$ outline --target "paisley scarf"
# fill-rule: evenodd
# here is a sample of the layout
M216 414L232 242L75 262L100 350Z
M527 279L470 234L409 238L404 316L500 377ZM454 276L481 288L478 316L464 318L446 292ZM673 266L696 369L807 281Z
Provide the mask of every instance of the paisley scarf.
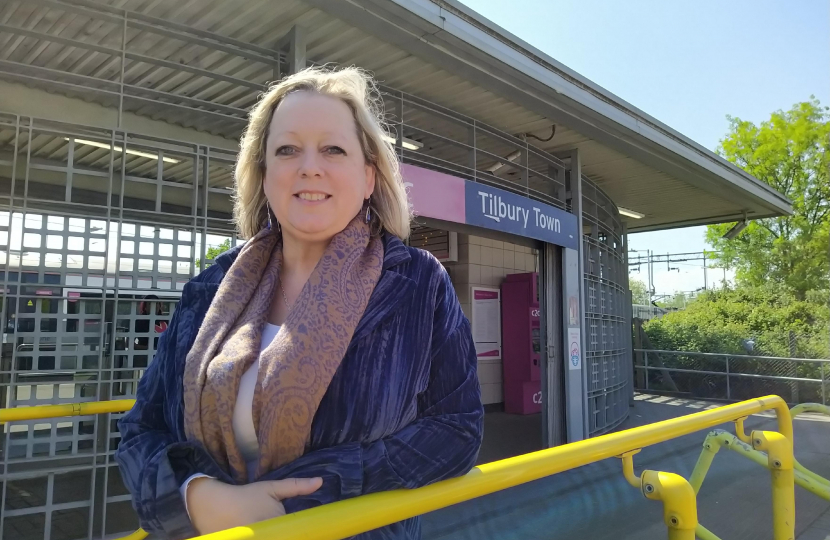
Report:
M260 353L261 336L272 301L280 301L278 279L282 263L282 243L279 234L264 229L245 244L221 283L186 359L183 384L185 429L187 437L202 444L222 468L238 482L245 483L249 477L246 463L235 441L232 420L241 378L256 359L260 359L252 412L260 453L256 478L301 456L309 442L313 417L343 357L381 274L383 255L382 239L371 234L369 226L358 217L332 239L272 343Z

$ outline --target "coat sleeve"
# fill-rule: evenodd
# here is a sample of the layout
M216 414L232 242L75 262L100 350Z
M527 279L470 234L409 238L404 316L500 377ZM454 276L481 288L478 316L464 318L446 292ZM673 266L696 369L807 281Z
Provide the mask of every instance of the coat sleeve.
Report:
M352 443L311 452L262 479L321 476L324 480L323 487L317 493L284 501L288 513L364 494L402 488L415 488L465 474L475 465L481 443L483 430L483 410L476 367L477 361L469 322L462 313L448 276L441 270L442 283L438 292L431 353L430 378L426 391L419 397L417 419L398 433L370 443Z
M181 484L192 474L202 472L218 478L228 480L225 474L201 446L181 441L167 423L165 412L169 407L178 407L178 377L174 355L179 326L180 311L176 310L168 328L160 336L156 356L142 377L137 388L135 405L118 423L121 439L115 457L125 484L132 496L132 502L142 528L163 538L174 540L196 536L179 491Z

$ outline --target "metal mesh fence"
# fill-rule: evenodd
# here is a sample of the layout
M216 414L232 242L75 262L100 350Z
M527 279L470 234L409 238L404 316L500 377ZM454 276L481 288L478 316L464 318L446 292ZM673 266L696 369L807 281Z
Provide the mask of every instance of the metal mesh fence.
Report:
M647 372L644 390L653 390L685 393L695 397L731 400L743 400L771 394L775 394L792 403L803 403L810 402L827 404L830 393L830 359L808 359L685 352L642 350L635 350L636 354L641 355L642 361L636 368Z

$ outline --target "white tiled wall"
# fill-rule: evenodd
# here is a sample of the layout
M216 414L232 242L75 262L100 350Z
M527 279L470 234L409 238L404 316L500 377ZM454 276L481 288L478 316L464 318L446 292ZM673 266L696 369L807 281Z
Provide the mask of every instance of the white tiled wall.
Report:
M499 288L505 276L509 274L537 271L537 257L536 250L513 244L481 237L458 234L458 262L446 264L463 310L467 317L471 319L471 286ZM503 402L502 371L501 360L479 359L478 373L481 386L483 404L498 403Z

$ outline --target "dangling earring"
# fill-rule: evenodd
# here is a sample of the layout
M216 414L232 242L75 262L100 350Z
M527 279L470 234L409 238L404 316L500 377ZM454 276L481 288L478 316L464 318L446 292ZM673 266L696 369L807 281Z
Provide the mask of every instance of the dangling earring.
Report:
M366 212L365 217L365 223L368 224L370 223L372 218L371 209L371 198L369 198L367 204Z
M272 211L268 202L266 202L267 213L268 219L267 227L270 231L279 233L281 230L280 225ZM276 224L276 228L274 228L274 224Z

